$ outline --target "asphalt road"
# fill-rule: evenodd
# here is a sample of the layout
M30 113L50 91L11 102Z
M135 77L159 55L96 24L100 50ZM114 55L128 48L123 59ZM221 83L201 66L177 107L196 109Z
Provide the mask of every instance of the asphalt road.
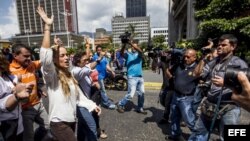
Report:
M119 113L115 110L109 110L102 107L101 123L101 127L105 130L108 135L107 141L164 141L166 135L170 133L170 129L169 125L161 125L157 123L161 118L163 116L163 112L164 108L157 102L158 100L159 89L155 89L149 90L151 89L146 88L145 97L145 101L144 105L145 109L148 113L147 115L138 114L138 113L134 111L136 107L137 103L137 96L135 95L132 101L127 104L125 113ZM151 70L144 71L144 76L145 82L149 83L153 82L154 83L162 83L162 74L153 73ZM114 101L114 103L118 102L122 98L123 98L127 91L120 91L108 90L107 93L110 98ZM249 124L250 113L249 113L242 109L241 120L241 124ZM182 127L184 139L187 139L190 134L190 130L186 127ZM211 135L211 140L219 139L216 132Z
M101 120L100 125L101 123L101 128L105 130L108 135L107 141L164 141L166 135L170 133L169 125L161 125L157 123L162 118L164 108L157 102L158 100L159 89L151 89L148 86L145 93L145 102L144 107L148 114L146 115L136 113L134 110L137 104L137 96L135 95L132 101L127 104L125 113L119 113L115 110L110 110L102 108ZM144 76L145 82L150 83L162 83L162 74L153 73L151 70L144 71ZM118 102L122 98L123 98L127 91L106 90L108 95L114 102L114 103ZM241 124L249 124L250 113L249 113L242 109L241 120ZM183 133L184 138L187 139L190 134L190 130L186 127L182 127ZM211 140L214 140L218 138L216 134L212 134ZM45 101L46 108L48 105Z

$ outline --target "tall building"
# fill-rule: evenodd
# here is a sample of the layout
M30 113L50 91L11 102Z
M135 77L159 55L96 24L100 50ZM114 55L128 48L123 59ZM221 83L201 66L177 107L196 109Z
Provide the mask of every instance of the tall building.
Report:
M116 43L121 43L119 36L127 31L129 26L131 25L135 27L135 29L134 33L138 34L137 35L134 39L138 39L140 43L144 42L148 42L150 26L150 18L149 16L141 17L136 17L124 18L122 14L121 13L117 13L112 19L111 24L112 22L112 26L113 42Z
M150 33L151 37L151 38L161 35L163 35L165 37L165 41L167 44L168 40L168 27L152 27L151 30L151 35Z
M54 22L52 26L51 31L52 33L61 35L65 35L68 37L61 37L63 38L67 38L65 42L68 42L68 46L72 39L70 38L72 34L78 34L78 29L77 8L77 4L76 0L16 0L17 13L18 17L19 28L20 34L17 34L15 38L18 38L24 42L29 42L29 47L32 39L35 39L32 37L39 37L43 32L44 25L42 20L39 15L36 11L38 5L39 5L44 8L44 9L48 16L54 15ZM22 39L26 37L27 41ZM34 41L32 42L36 42L38 41Z
M78 33L78 22L77 15L76 0L38 0L40 1L34 0L16 0L16 4L18 17L20 33L24 34L27 32L33 33L42 32L43 30L43 26L42 21L36 11L38 5L40 4L44 9L48 15L49 16L54 15L54 23L52 27L52 32L63 32L68 31L74 33Z
M183 39L193 39L197 37L198 33L199 32L197 27L198 23L195 19L194 12L195 14L194 8L194 4L195 0L169 0L169 24L169 44L171 44L177 41L179 41Z
M127 19L129 17L145 17L146 15L146 0L126 0L126 15Z

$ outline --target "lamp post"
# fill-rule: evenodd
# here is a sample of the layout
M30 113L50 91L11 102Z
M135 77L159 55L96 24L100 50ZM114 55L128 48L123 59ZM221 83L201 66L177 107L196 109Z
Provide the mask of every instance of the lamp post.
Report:
M27 33L28 39L28 44L30 48L30 44L29 33L30 33L33 31L30 29L25 29L24 31L26 35Z
M68 46L68 48L70 43L68 42L70 42L69 38L68 25L68 16L71 16L72 14L73 13L69 13L67 9L63 12L60 12L60 14L64 15L66 20L65 21L65 27L67 36L67 40Z

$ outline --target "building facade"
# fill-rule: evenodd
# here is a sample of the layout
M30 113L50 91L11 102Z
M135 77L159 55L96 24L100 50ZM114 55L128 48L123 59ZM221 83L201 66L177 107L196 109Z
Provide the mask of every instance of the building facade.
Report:
M146 0L126 0L126 16L127 18L132 17L145 17L146 15Z
M95 38L98 39L105 37L107 34L107 33L106 29L102 28L97 28L96 31Z
M44 26L42 22L43 22L39 15L36 11L38 5L39 5L44 8L48 16L54 15L54 22L51 29L52 34L64 35L67 36L67 41L64 41L67 46L68 46L71 41L71 40L75 40L72 38L74 33L75 37L77 35L79 31L78 30L77 8L77 4L76 0L41 0L37 1L33 0L16 0L16 3L18 19L19 29L20 33L15 35L17 36L13 39L14 41L18 40L22 42L26 43L30 46L33 44L38 37L42 37L43 30Z
M121 43L120 36L121 35L125 33L125 31L129 31L128 30L129 25L131 25L135 27L135 29L134 33L138 35L133 39L138 39L140 43L143 42L148 42L150 26L150 18L149 16L143 17L138 17L124 18L122 14L120 13L118 14L116 14L112 19L111 24L112 22L112 26L113 42L116 43Z
M160 35L164 35L166 44L168 41L168 27L152 27L151 30L151 35L150 33L151 38L152 40L152 38Z
M177 41L179 41L183 39L193 39L197 37L198 33L198 29L197 27L198 23L195 19L194 14L194 4L195 0L169 0L169 24L169 44L171 44Z

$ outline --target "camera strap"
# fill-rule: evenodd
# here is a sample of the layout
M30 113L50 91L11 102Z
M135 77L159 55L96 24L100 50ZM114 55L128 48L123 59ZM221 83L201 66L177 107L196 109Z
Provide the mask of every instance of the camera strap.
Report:
M220 111L219 109L221 102L223 91L225 87L223 85L220 91L220 93L218 97L218 101L217 101L215 109L215 113L213 117L212 122L210 126L209 133L208 132L208 137L207 141L209 141L210 135L213 129L215 122ZM233 55L230 55L227 59L222 65L223 66L220 66L219 70L223 69L225 66L225 70L226 70L228 65L230 61L233 57ZM217 59L216 61L216 62L213 68L213 72L215 67L219 62Z

